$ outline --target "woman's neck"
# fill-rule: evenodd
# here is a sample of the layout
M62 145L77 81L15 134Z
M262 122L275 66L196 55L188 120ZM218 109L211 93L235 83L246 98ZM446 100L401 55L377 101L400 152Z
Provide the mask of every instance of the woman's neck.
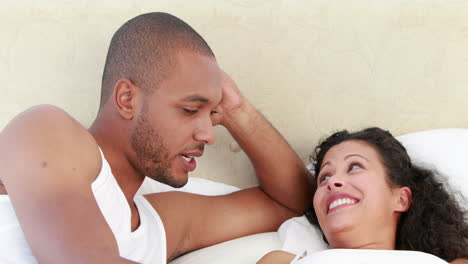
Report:
M393 228L381 228L378 230L372 231L368 231L364 232L360 230L352 230L342 231L338 233L330 235L327 238L331 248L354 249L372 249L391 250L395 249L396 230Z

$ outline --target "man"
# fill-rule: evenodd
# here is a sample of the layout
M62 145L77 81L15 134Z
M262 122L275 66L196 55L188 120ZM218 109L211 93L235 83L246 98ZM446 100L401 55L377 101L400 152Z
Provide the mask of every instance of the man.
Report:
M145 263L163 263L189 251L245 235L275 230L283 220L304 213L308 198L308 182L306 169L288 144L252 105L242 97L234 82L219 67L209 46L190 26L176 17L163 13L148 13L130 20L115 33L110 45L103 76L101 102L98 116L88 131L62 110L51 106L39 106L26 111L10 122L0 136L0 194L12 204L17 217L11 220L19 222L21 226L12 237L24 234L33 254L23 261L38 261L42 263L134 263L129 260ZM196 157L203 155L204 145L214 143L214 127L217 123L226 127L251 159L259 179L260 187L244 190L228 195L212 197L176 192L154 194L143 197L135 195L146 176L175 187L183 186L187 182L188 172L196 168ZM18 238L9 246L17 261L23 257L14 248L24 247ZM8 236L1 236L0 240L8 241Z

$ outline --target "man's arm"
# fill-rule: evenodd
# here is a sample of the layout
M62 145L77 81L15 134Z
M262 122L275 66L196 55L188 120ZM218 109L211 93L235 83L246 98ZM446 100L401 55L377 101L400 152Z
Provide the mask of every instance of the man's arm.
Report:
M36 257L40 263L133 263L119 257L117 244L94 198L90 185L101 169L101 158L96 142L84 128L63 111L51 106L41 106L28 110L17 117L0 133L0 177L12 202L14 209L26 238Z
M222 95L232 99L239 98L238 107L224 107L228 109L223 109L223 116L220 122L228 130L251 160L254 167L260 184L259 188L271 197L275 201L292 211L298 214L303 214L310 200L310 184L309 186L310 175L300 159L286 141L264 116L258 111L247 100L242 98L235 83L229 76L225 75L224 86L229 88L225 88L227 91ZM228 105L236 105L236 102L229 102Z
M148 200L152 203L160 215L165 225L167 236L167 247L169 259L193 250L238 237L261 232L275 231L284 220L302 214L311 199L309 195L309 174L299 158L284 139L260 113L247 101L240 94L235 84L226 74L224 80L223 98L219 110L220 114L213 123L219 123L227 128L252 161L260 183L259 187L239 191L228 195L212 197L177 192L156 194L148 196Z

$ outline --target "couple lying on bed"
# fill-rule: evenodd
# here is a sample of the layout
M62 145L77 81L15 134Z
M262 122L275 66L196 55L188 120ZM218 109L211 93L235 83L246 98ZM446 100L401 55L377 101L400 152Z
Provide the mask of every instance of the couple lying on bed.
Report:
M49 106L36 107L21 114L8 124L0 136L0 262L21 263L164 263L187 252L244 235L275 230L284 220L304 213L313 191L315 211L310 211L310 220L320 223L331 247L350 248L366 247L392 249L404 248L427 251L448 260L466 256L466 227L461 210L454 205L448 206L451 222L435 220L434 225L455 224L457 229L443 229L452 237L444 243L436 243L448 238L429 233L428 238L413 238L411 213L438 199L451 204L450 196L420 200L417 186L424 186L424 194L437 195L430 187L432 176L423 173L414 179L408 172L413 169L403 149L397 149L402 156L394 157L392 142L375 140L387 150L382 152L364 137L338 144L337 137L321 147L317 160L317 182L311 182L307 171L295 153L278 133L240 93L235 84L219 67L209 46L191 27L176 17L162 13L151 13L136 17L125 24L117 31L111 42L103 74L101 103L98 115L88 131L62 110ZM187 174L196 168L195 157L201 156L205 145L213 143L216 123L226 127L253 162L260 183L260 187L240 191L229 195L210 197L178 192L159 193L143 196L135 195L146 176L173 186L183 186L187 181ZM269 263L284 261L282 253L274 252L261 261ZM400 166L408 174L401 174L390 166ZM394 163L385 164L386 158L395 159ZM437 219L439 211L428 215ZM422 239L425 247L415 246ZM286 256L286 263L294 257Z

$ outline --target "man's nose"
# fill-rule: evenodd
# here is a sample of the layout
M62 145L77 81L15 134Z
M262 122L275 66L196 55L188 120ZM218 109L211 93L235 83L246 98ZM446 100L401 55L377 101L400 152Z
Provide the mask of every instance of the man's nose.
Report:
M206 119L208 120L205 120L195 129L194 134L194 138L196 141L200 141L206 144L210 145L214 143L215 141L215 133L213 125L211 119Z

